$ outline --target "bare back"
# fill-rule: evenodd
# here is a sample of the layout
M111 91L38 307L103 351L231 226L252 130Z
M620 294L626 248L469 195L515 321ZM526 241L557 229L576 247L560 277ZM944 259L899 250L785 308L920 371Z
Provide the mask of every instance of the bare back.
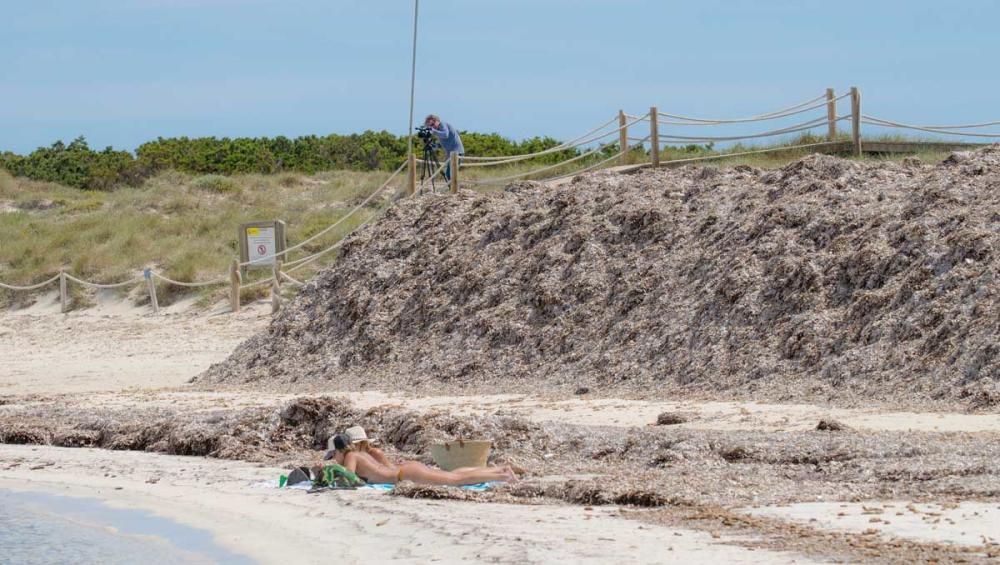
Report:
M345 467L357 474L368 482L373 483L395 483L397 478L398 467L382 464L369 454L361 451L355 451L347 454L345 458Z

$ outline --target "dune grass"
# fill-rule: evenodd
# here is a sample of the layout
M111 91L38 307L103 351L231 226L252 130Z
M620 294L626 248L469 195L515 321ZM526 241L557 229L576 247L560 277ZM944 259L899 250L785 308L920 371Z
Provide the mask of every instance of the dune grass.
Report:
M63 269L83 279L101 283L112 283L135 277L145 266L155 268L171 279L189 282L225 277L230 261L238 255L237 230L239 223L258 220L281 219L287 223L289 244L306 239L344 216L357 203L385 181L387 173L327 172L308 177L296 174L194 177L170 171L149 179L140 188L121 188L112 192L93 192L19 178L0 171L0 280L9 284L25 285L40 281ZM378 211L378 199L329 233L304 247L294 258L329 247ZM188 291L162 284L163 304ZM0 290L0 300L12 298L12 292Z

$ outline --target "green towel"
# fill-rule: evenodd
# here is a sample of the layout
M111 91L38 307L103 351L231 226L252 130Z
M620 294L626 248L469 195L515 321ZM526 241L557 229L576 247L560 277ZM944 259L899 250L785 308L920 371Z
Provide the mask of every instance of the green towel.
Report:
M314 486L323 487L353 487L366 484L363 480L354 473L339 464L333 463L323 467L319 477L314 477Z

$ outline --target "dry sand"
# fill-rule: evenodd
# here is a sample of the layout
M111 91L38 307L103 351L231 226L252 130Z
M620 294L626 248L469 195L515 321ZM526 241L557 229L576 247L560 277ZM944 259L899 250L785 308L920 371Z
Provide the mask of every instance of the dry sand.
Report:
M41 295L31 308L11 312L0 317L0 348L3 364L0 374L0 394L113 391L128 389L154 389L182 385L200 371L227 355L238 344L270 321L269 309L258 303L234 316L217 310L196 313L187 301L162 310L160 316L154 316L145 308L135 308L118 298L99 298L97 307L63 315L59 313L58 294Z
M817 502L757 508L748 510L751 515L777 517L807 523L817 523L826 528L854 532L862 532L873 528L886 537L901 537L921 541L950 543L969 546L989 545L1000 552L1000 503L973 502L932 504L897 501L871 501L863 503L847 503Z
M343 551L349 562L364 555L424 562L456 559L537 562L570 559L585 562L625 561L656 562L669 550L671 559L691 561L806 562L856 558L836 552L843 539L799 545L757 524L748 531L727 528L716 521L683 518L624 520L615 506L493 504L410 499L367 493L331 493L316 495L260 488L261 481L272 481L283 469L269 465L144 453L31 446L0 446L0 488L30 489L101 498L116 504L144 508L214 532L223 543L267 563L295 557L309 563L329 555L332 529L368 534ZM183 384L209 364L224 358L247 326L262 327L270 320L262 303L235 317L182 312L154 317L141 310L87 311L66 315L36 312L0 316L0 355L15 370L0 373L2 409L47 399L97 413L159 406L189 413L223 408L280 407L296 394L193 390ZM533 421L625 429L651 426L662 411L694 416L677 429L771 432L809 430L821 418L833 418L858 430L964 431L995 438L1000 431L998 414L918 413L745 402L645 401L604 398L541 398L524 395L460 396L422 396L400 392L356 391L342 393L362 409L395 404L412 410L484 416L501 410ZM792 505L732 511L808 525L812 529L862 536L858 520L830 517L859 508L863 503L829 502L820 507ZM969 542L969 531L987 533L992 523L967 512L949 516L959 533L913 538L913 529L902 522L895 528L878 525L886 539ZM886 562L912 554L884 545L877 548ZM177 355L195 343L200 355ZM982 545L962 559L984 557ZM86 395L59 396L66 391L89 391ZM67 385L66 374L84 375ZM86 331L60 331L67 326ZM643 518L638 510L626 515Z
M680 560L767 563L814 562L794 554L753 550L723 543L702 531L646 525L619 518L615 507L585 508L578 506L480 504L400 498L369 492L315 494L264 488L286 470L234 461L133 452L0 444L0 488L99 498L114 506L140 508L213 532L222 544L262 562L327 562L333 549L344 562L401 560L419 563L438 561L550 562L563 559L584 563L645 563L657 561L665 550ZM48 297L30 309L0 316L0 358L6 360L0 376L0 396L9 402L67 393L66 403L97 410L155 404L201 410L224 405L239 406L279 405L290 396L191 391L180 387L211 363L223 359L242 337L269 322L268 305L253 305L237 316L180 311L159 316L108 301L104 307L61 315ZM414 399L418 407L470 406L469 398L439 398L426 401ZM380 393L359 393L357 399L369 406L407 400ZM352 539L346 544L337 538L346 534Z

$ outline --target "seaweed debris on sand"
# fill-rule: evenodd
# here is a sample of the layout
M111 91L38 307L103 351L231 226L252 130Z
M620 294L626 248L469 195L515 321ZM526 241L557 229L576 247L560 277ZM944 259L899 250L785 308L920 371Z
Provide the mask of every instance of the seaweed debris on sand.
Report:
M583 175L560 187L522 181L492 194L427 195L395 208L348 239L336 264L313 279L271 325L197 379L201 385L290 388L308 382L383 389L428 391L573 392L583 386L605 395L649 396L693 393L783 401L923 403L987 409L1000 403L1000 145L956 154L939 164L860 162L815 154L777 170L694 167Z

